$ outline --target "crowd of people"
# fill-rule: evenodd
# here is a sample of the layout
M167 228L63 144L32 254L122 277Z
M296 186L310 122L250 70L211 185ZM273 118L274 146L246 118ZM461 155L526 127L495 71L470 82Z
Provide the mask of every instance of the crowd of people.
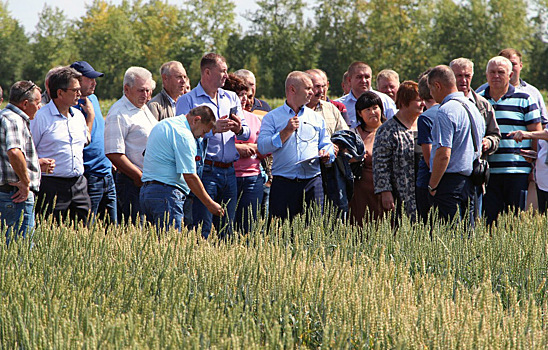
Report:
M365 62L352 62L341 82L346 95L334 100L328 98L329 79L321 69L290 72L285 81L285 104L274 109L256 96L256 81L252 71L241 69L229 74L225 58L212 52L201 57L199 83L192 89L184 66L175 60L161 65L162 90L152 98L156 84L149 70L141 67L128 67L123 80L123 94L104 118L94 89L103 75L85 61L52 68L46 76L44 92L32 81L18 81L10 88L8 104L0 113L0 217L7 241L32 233L36 214L87 224L89 220L104 220L110 224L151 222L159 228L199 228L206 239L214 229L220 237L253 231L259 215L290 220L310 206L332 201L342 221L357 225L388 216L396 226L401 215L426 222L433 208L438 211L440 220L470 220L471 226L482 215L491 226L501 212L525 209L528 197L545 213L548 201L548 131L542 129L548 118L541 92L521 79L521 53L509 47L490 60L486 68L486 83L475 91L470 87L474 71L472 62L464 57L426 70L416 80L400 81L397 71L383 70L376 75L376 90L372 89L373 71ZM471 176L477 163L483 159L490 165L490 180L475 183Z

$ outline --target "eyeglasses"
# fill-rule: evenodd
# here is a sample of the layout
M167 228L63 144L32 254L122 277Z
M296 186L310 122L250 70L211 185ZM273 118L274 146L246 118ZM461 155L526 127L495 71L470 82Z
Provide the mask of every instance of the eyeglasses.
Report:
M66 90L68 90L72 91L76 93L81 93L81 88L67 88L62 90L68 91Z

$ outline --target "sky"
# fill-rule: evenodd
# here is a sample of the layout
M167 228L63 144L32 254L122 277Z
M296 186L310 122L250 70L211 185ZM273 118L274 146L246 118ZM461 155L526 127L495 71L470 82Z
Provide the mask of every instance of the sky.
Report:
M62 9L67 16L72 19L78 18L84 15L86 11L85 5L92 3L92 0L11 0L7 0L9 12L13 18L17 19L24 28L27 34L33 32L38 21L38 15L42 10L45 4ZM243 13L256 10L257 6L254 0L236 0L236 13ZM182 4L183 0L167 0L171 4ZM121 0L107 0L111 3L118 4L122 2Z

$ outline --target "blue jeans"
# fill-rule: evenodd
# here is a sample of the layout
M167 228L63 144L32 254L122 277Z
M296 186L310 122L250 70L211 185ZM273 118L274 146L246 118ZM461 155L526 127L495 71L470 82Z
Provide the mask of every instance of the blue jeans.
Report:
M91 213L93 217L97 217L97 215L104 220L106 212L110 223L117 224L117 203L116 190L112 174L109 173L103 177L90 174L86 175L88 182L88 193L91 203Z
M194 228L202 223L202 237L207 238L211 231L212 224L215 225L220 238L224 238L228 235L232 235L232 225L234 221L237 199L237 184L234 167L226 168L215 167L208 164L204 164L202 178L202 182L206 191L215 202L222 204L225 208L225 215L221 221L218 217L212 215L199 199L194 200L192 211Z
M148 222L153 223L159 229L166 229L173 227L180 231L183 225L185 196L183 192L177 188L166 184L157 184L148 182L141 187L140 196L140 207Z
M35 226L34 210L35 196L33 192L29 192L29 195L26 201L21 203L14 203L11 197L16 191L8 193L6 192L0 192L0 217L2 230L5 230L6 242L8 245L11 240L16 240L20 235L25 239Z
M141 211L140 210L139 198L140 188L135 185L132 179L120 172L117 172L115 178L115 182L117 197L117 210L118 222L121 223L123 219L126 224L131 220L135 225L141 222L140 218L137 222L138 215Z
M248 233L257 219L257 212L259 208L259 204L262 203L264 178L259 174L255 176L237 177L238 203L236 211L235 224L238 230L240 230L244 233ZM252 215L250 216L250 210Z

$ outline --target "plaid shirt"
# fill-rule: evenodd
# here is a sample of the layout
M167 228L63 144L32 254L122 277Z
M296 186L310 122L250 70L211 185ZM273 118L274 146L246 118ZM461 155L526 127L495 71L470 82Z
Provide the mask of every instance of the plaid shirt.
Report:
M26 114L17 107L9 103L0 113L0 185L4 185L13 182L18 182L19 178L13 169L9 161L7 152L11 149L17 148L21 150L25 156L30 182L30 190L37 192L39 190L41 174L37 153L32 138L29 128L30 119Z

